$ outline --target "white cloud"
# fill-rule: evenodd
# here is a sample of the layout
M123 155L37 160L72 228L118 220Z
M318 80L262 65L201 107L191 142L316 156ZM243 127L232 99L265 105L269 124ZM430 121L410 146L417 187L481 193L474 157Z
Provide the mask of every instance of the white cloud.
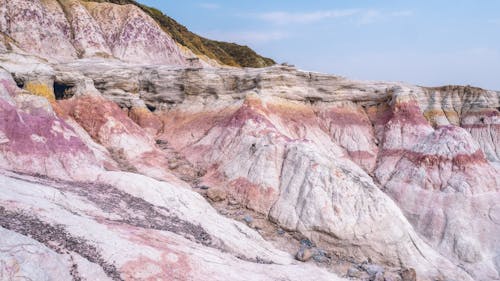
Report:
M390 13L390 16L395 17L409 17L414 15L413 11L409 10L402 10L400 11L395 11Z
M371 24L380 20L383 19L384 16L380 11L376 10L368 10L359 15L361 16L357 22L357 23L361 25L366 25Z
M250 31L232 32L228 32L214 31L203 33L206 37L217 40L233 42L241 44L252 44L265 43L273 41L285 39L291 36L289 33L281 31L275 31L272 30L268 31Z
M271 12L253 15L258 19L270 22L271 23L280 25L296 23L310 23L328 19L352 16L359 12L358 10L352 9L348 9L344 10L339 10L319 11L304 13L293 13L281 11Z
M372 9L344 9L340 10L333 10L317 11L301 13L294 13L283 11L279 11L256 14L250 15L253 17L276 25L299 24L307 24L321 21L329 19L334 19L347 18L354 19L354 22L361 25L370 24L385 19L393 17L408 17L413 15L413 11L407 10L395 11L391 12Z
M215 3L199 3L198 6L204 9L211 10L215 10L220 8L220 5L219 5Z

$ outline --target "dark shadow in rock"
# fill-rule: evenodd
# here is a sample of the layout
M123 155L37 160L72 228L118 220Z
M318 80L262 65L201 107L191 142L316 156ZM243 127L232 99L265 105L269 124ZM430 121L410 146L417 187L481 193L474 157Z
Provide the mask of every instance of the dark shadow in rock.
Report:
M60 100L67 99L71 98L74 94L73 90L73 86L68 85L60 82L54 82L54 92L56 100Z

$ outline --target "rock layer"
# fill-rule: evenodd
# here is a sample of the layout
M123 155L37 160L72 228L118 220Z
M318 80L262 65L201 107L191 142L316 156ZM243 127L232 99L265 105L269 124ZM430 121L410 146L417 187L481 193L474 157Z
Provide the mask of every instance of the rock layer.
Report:
M397 83L377 83L352 81L339 77L297 71L289 68L277 67L259 70L183 69L162 66L146 67L102 61L81 61L49 66L46 76L55 80L48 82L72 85L75 94L71 99L58 101L59 114L97 143L92 150L103 166L137 172L187 187L175 177L168 158L174 155L186 160L188 177L193 183L222 188L239 203L266 216L286 230L298 232L340 257L349 257L360 262L366 259L391 267L414 268L420 277L487 280L496 276L494 262L496 242L493 236L484 233L498 233L497 224L487 218L480 223L486 232L469 232L466 238L461 232L469 220L450 220L450 215L471 218L478 212L494 211L494 200L498 195L498 180L496 164L482 152L481 145L467 130L450 124L436 124L425 111L434 92L425 89ZM489 112L498 104L498 93L483 91L487 98L477 102L475 107L462 110L459 116L463 121L474 112ZM6 65L18 80L28 76L23 69ZM422 200L429 202L429 210L416 208ZM384 190L400 205L401 211L380 189ZM451 202L470 205L471 209L458 209L459 205ZM466 273L456 266L466 261ZM437 252L426 244L439 245ZM103 98L116 102L122 109Z
M422 280L500 280L500 218L499 107L500 93L469 87L424 88L400 83L354 81L337 76L306 72L283 66L258 69L188 68L184 57L170 37L161 32L155 22L134 6L49 0L29 2L19 0L0 3L2 40L0 61L0 234L1 278L84 280L206 280L207 275L216 280L337 280L339 275L377 280L408 276ZM260 219L257 224L251 216L244 216L248 226L222 215L230 213L224 207L242 214L247 212ZM277 240L267 232L275 232L290 240ZM26 28L33 28L37 36L27 36ZM49 43L58 42L60 50L56 51ZM215 209L196 191L208 197ZM41 267L32 264L43 260Z

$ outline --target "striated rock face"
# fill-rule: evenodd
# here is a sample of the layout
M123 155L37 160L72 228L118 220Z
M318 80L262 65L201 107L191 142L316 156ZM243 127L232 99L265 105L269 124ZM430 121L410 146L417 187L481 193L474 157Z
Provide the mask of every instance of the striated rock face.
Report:
M45 108L36 108L36 103L30 102L25 109L19 100L25 95L31 97L31 101L42 98L25 94L16 87L14 81L3 72L0 125L1 130L0 221L2 263L0 269L1 277L6 279L63 280L85 279L90 280L205 280L208 275L217 280L276 280L283 277L289 280L302 280L313 276L317 280L340 280L333 274L309 265L300 265L289 255L276 249L244 224L221 217L202 197L186 188L186 184L175 178L161 182L138 174L105 171L103 162L110 161L107 168L116 170L121 166L108 157L114 147L123 147L140 158L141 149L147 149L147 145L136 141L149 137L137 135L142 130L123 114L119 115L119 107L98 97L89 96L67 101L77 105L53 104L63 108L58 115L52 112L50 104L45 99ZM91 111L92 106L87 106L88 114L105 117L104 124L93 118L84 122L77 109L67 109L85 104L89 99L95 103L102 102L100 112ZM112 116L101 112L111 112Z
M112 57L131 62L147 64L165 64L181 66L188 66L189 64L176 42L159 27L157 23L137 7L133 5L118 5L106 3L82 2L78 0L59 1L55 0L20 0L12 1L2 0L0 12L0 31L4 36L4 44L8 46L13 45L28 53L55 61L70 61L77 58L92 57Z
M493 111L498 103L498 93L475 89L471 96L463 95L461 100L473 100L477 102L465 103L455 107L454 111L444 104L440 110L448 113L446 118L441 115L440 125L435 123L436 129L431 127L436 118L414 108L413 114L427 117L429 121L420 118L416 125L405 118L397 118L406 130L419 133L406 134L413 137L404 144L391 145L380 152L383 156L379 162L394 163L394 169L388 170L384 164L379 165L377 176L386 190L400 205L409 220L428 242L441 252L463 266L476 280L485 280L498 278L498 271L488 257L498 256L496 237L500 230L498 223L488 214L496 210L499 198L500 178L498 172L498 164L493 157L489 162L479 143L491 143L491 137L497 138L495 128L488 128L488 139L467 132L468 126L459 127L459 120L463 120L476 112L488 112L494 116L499 114ZM391 126L385 129L385 143L394 138L394 131L398 136L403 129ZM450 93L433 92L430 99L440 100L444 96L449 98ZM408 102L396 102L399 106ZM462 94L470 90L461 89ZM457 110L463 114L456 114Z
M450 94L396 83L370 83L351 81L337 77L298 72L283 67L260 70L216 70L182 71L165 68L141 69L130 68L119 76L105 78L97 73L112 73L107 65L89 69L83 64L70 64L60 69L77 68L98 82L96 86L110 98L125 106L136 99L131 90L147 86L141 93L141 99L158 109L155 113L165 124L157 137L169 143L191 162L206 171L203 183L210 186L224 186L230 194L245 206L265 215L287 229L299 232L345 256L368 257L381 263L395 264L401 261L418 269L419 275L433 276L431 265L418 260L414 244L422 253L425 243L440 245L439 253L457 265L467 260L466 270L474 279L485 280L497 276L492 261L483 260L483 256L496 256L496 240L488 233L498 234L498 226L488 215L479 223L485 231L463 235L469 219L450 220L449 216L468 218L495 210L498 193L497 163L482 152L481 144L492 140L474 136L451 122L436 124L427 112L433 101ZM482 97L463 96L460 100L475 99L474 105L463 103L457 121L477 112L486 112L495 117L499 93L481 90ZM399 203L404 215L399 226L395 219L398 211L386 196L378 192L379 187ZM414 242L417 236L404 222L407 218L419 232L425 242ZM488 126L488 133L496 137L495 126ZM470 249L474 253L486 253L463 258ZM422 202L429 202L429 212L421 206ZM431 249L425 256L427 260L434 255ZM471 205L470 209L458 208L464 204ZM391 236L395 246L389 248ZM371 247L353 246L367 244Z
M179 177L196 186L206 186L224 190L230 199L264 216L287 231L299 233L340 259L360 263L368 259L389 269L414 268L420 279L451 278L459 280L491 280L499 277L495 262L497 255L499 226L496 220L499 181L497 163L481 149L492 140L471 134L468 126L458 127L465 120L473 124L472 116L489 114L493 123L498 102L498 93L485 91L482 99L477 98L474 106L464 105L457 118L461 123L434 123L435 118L425 113L439 94L427 89L394 83L357 82L338 77L296 71L288 68L271 68L259 70L185 70L166 67L141 67L118 63L81 61L48 67L45 76L55 80L46 82L73 85L71 99L52 102L52 118L62 118L81 141L82 148L97 167L136 172L168 182L180 189L190 188ZM69 173L60 176L36 170L25 164L16 166L11 164L6 169L46 174L58 178L77 178ZM32 80L25 70L12 64L4 65L19 79ZM10 100L19 100L19 91L10 77L6 91ZM490 125L481 128L494 137L497 131ZM97 173L100 180L103 172L87 171L88 178ZM6 132L3 143L15 138ZM468 230L473 220L475 230ZM63 155L64 162L72 158Z
M52 58L56 60L71 59L77 58L77 53L70 41L72 30L70 25L67 20L63 9L57 0L43 1L35 1L25 0L15 1L1 0L0 5L2 6L0 18L1 18L0 30L4 35L11 39L16 46L29 53Z
M173 40L136 6L69 1L0 1L0 27L4 39L0 45L0 238L0 280L208 280L253 280L340 280L344 277L371 280L500 280L500 130L500 93L471 87L424 88L400 83L354 81L336 76L305 72L287 66L258 69L190 68ZM23 29L35 30L33 37Z
M497 191L498 187L498 180L494 167L490 165L474 139L463 129L459 127L449 126L442 126L437 129L410 150L404 153L402 158L398 163L390 180L391 184L397 184L413 185L428 190L449 193L460 193L468 195L493 191Z
M85 6L91 15L99 25L104 37L114 56L118 58L133 62L178 65L188 65L175 41L162 31L156 22L135 6L129 5L124 6L106 3L100 3L86 2Z
M82 278L96 280L205 280L208 275L217 280L275 280L282 277L291 280L302 280L312 275L317 280L338 280L335 276L321 269L295 264L286 254L275 249L243 224L221 218L202 198L190 191L184 190L137 175L122 173L105 173L100 173L99 180L91 184L57 181L41 181L30 177L7 174L1 176L1 186L0 229L3 238L0 244L3 249L1 271L5 278L28 278L34 280L72 280ZM36 202L36 213L26 210ZM265 261L265 265L257 263L255 259ZM64 196L64 205L59 204ZM38 260L42 266L34 265Z

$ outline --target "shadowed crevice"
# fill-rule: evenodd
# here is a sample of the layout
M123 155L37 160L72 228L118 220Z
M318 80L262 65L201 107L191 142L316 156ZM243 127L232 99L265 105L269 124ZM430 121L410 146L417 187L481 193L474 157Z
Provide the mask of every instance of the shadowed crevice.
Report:
M54 92L56 100L59 100L68 99L72 97L74 93L73 92L73 86L68 85L63 83L58 82L54 82Z

